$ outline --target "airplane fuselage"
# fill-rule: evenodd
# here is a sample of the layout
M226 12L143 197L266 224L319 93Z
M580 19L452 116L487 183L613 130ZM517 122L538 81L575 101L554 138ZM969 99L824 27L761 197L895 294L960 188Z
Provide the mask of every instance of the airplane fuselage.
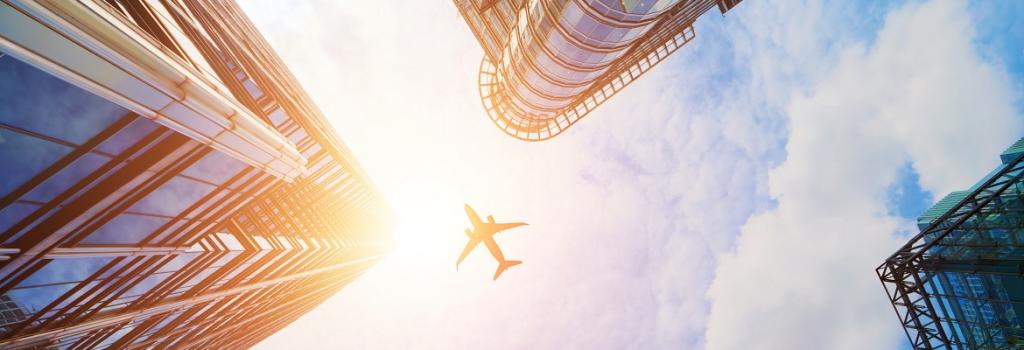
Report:
M468 229L464 231L470 240L456 262L456 269L461 262L479 243L483 242L491 254L499 263L499 267L494 277L495 279L507 268L521 263L520 261L506 260L500 248L495 241L493 236L497 233L508 229L525 225L525 223L495 223L493 216L488 216L486 222L482 221L472 208L466 205L465 210L473 226L472 230Z

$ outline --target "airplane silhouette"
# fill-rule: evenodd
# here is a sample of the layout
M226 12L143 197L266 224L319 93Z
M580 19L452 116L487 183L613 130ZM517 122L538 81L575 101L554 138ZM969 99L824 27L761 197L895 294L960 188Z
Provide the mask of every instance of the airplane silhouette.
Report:
M493 237L497 233L509 229L526 225L528 224L520 222L512 223L495 223L493 216L488 215L487 222L483 222L474 210L467 203L464 207L465 211L473 226L473 230L466 229L465 233L469 239L469 241L463 250L456 263L457 271L459 265L465 258L480 242L484 243L494 258L498 261L499 265L492 279L496 280L505 270L523 262L516 260L506 260L501 250L498 246Z

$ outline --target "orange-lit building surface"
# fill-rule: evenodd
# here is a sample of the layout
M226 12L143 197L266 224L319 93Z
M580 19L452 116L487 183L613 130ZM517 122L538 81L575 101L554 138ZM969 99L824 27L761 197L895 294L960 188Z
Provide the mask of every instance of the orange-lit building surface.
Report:
M480 97L490 119L506 134L525 141L542 141L558 135L694 38L693 22L715 6L723 14L737 5L740 0L453 0L484 51L479 74Z
M389 251L391 211L321 113L233 1L163 0L105 0L35 1L0 1L0 220L0 348L176 348L220 349L249 347L295 320L349 283Z

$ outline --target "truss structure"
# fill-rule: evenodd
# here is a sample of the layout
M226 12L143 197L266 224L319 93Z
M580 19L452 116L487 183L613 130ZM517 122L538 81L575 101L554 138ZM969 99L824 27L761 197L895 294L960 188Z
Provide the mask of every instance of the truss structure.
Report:
M979 272L1006 275L1023 276L1024 271L1019 264L1010 269L1002 262L1001 241L979 233L978 226L1020 227L1020 221L1019 209L1010 208L1010 197L1019 199L1024 190L1021 178L1024 173L1024 152L1002 165L997 171L924 229L885 261L876 270L891 303L914 349L964 349L972 347L971 341L955 327L957 320L947 304L937 298L945 297L933 282L941 271L949 271L948 266L959 272ZM1017 204L1011 205L1018 208L1020 200L1014 200Z

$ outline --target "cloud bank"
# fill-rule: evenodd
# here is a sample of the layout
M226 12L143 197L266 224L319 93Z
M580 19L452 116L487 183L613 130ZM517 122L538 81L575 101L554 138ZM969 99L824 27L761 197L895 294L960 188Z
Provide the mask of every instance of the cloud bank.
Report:
M910 221L891 215L886 206L886 191L894 182L901 167L909 163L919 175L922 188L938 195L968 187L998 163L998 153L1021 135L1021 120L1014 109L1014 90L999 63L985 60L973 46L973 24L963 1L933 1L905 5L888 13L873 42L848 44L838 51L836 66L825 70L806 90L793 93L785 107L790 131L786 145L786 160L770 172L769 189L778 207L754 216L744 225L734 251L721 257L707 296L713 301L706 331L707 349L874 349L895 348L905 340L873 270L906 239L904 234L914 229ZM814 50L797 49L798 54L814 55Z

